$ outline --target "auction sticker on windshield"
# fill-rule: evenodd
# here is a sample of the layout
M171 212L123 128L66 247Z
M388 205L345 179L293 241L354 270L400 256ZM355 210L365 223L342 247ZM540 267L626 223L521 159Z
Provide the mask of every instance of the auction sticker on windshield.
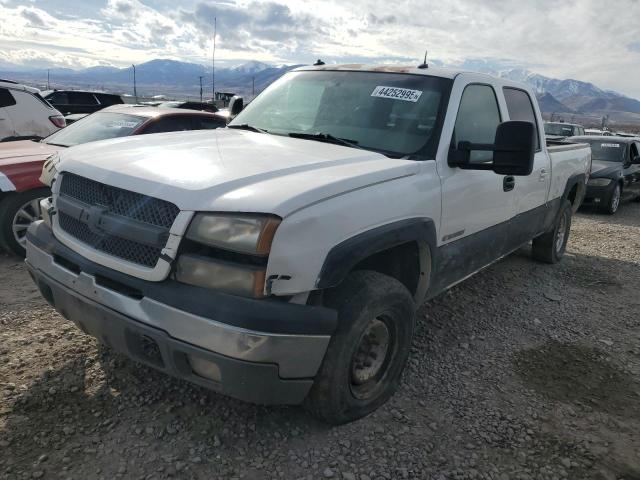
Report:
M140 122L133 121L119 120L113 120L107 124L107 127L116 128L135 128Z
M403 88L384 86L376 86L371 95L374 97L387 98L405 101L414 102L414 103L418 101L423 91Z
M610 143L602 143L601 146L601 148L619 148L620 146L620 144Z

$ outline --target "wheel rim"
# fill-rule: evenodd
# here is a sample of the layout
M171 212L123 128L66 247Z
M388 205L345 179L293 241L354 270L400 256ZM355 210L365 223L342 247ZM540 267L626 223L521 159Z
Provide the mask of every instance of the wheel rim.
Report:
M612 198L611 203L611 210L612 212L616 212L618 208L619 207L621 194L619 185L615 187Z
M390 322L383 317L377 317L370 321L365 330L361 336L351 362L351 390L356 398L365 399L372 396L381 379L385 376L391 356L394 337Z
M45 197L32 199L21 206L14 216L12 223L12 230L15 241L23 248L26 246L26 233L28 228L33 222L42 219L42 214L40 206L40 200Z
M555 244L556 248L556 252L561 252L564 245L566 232L567 228L567 221L566 216L567 215L563 214L560 219L556 236L556 240Z

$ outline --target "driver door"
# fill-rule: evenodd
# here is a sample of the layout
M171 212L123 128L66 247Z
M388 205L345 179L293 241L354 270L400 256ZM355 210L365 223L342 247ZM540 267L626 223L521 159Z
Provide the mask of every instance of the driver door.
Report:
M442 184L442 216L439 242L445 259L442 268L450 270L448 274L461 278L487 265L504 254L509 220L513 211L514 191L509 177L484 170L467 170L449 167L446 154L441 156L438 166ZM457 77L451 95L451 106L459 103L453 128L443 130L443 141L450 142L452 150L462 141L490 144L494 143L496 130L504 116L500 109L497 92L492 85L487 85L485 77L464 74ZM481 163L492 161L492 152L474 151L471 155L471 161Z

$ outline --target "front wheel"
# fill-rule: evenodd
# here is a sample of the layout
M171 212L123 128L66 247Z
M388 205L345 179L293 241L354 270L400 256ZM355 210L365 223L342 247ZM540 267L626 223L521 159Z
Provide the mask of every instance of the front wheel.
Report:
M572 217L572 205L568 200L564 200L562 204L555 223L553 227L550 231L543 234L533 240L533 244L532 253L534 258L540 261L553 264L559 262L562 258L565 252L570 232Z
M331 424L342 424L364 417L385 403L397 388L411 347L415 318L415 304L409 291L398 280L373 271L357 271L350 274L340 286L326 293L325 304L338 310L338 327L331 340L321 367L306 401L306 407L318 419Z
M42 213L40 207L40 200L50 195L49 189L45 188L39 188L24 192L11 194L5 198L0 203L0 246L9 252L17 256L24 257L26 252L26 233L28 228L33 222L42 218Z
M621 199L621 187L619 183L616 183L609 196L607 203L603 207L605 212L611 215L615 214L618 210L620 205Z

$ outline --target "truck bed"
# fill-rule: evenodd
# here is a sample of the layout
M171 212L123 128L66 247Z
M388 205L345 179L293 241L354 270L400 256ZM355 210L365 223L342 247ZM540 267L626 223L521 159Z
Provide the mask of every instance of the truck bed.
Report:
M564 141L559 142L547 140L547 148L551 163L552 176L549 199L553 199L561 196L569 178L577 173L583 173L587 175L591 168L591 149L589 144L585 143L575 143Z

